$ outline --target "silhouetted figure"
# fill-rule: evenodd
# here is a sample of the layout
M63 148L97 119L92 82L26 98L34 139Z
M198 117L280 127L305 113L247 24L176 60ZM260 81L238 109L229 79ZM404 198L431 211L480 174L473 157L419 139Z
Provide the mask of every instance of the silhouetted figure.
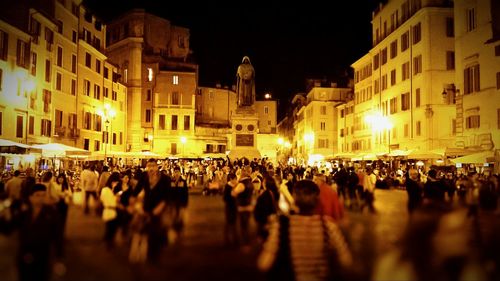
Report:
M0 228L3 232L10 233L17 229L19 234L19 247L17 260L19 280L24 281L41 281L50 280L52 263L51 256L52 250L57 258L62 258L62 245L63 241L60 235L59 226L60 220L54 206L44 204L46 197L47 187L42 184L35 184L30 191L28 204L24 206L20 212L13 215L7 212L0 216Z

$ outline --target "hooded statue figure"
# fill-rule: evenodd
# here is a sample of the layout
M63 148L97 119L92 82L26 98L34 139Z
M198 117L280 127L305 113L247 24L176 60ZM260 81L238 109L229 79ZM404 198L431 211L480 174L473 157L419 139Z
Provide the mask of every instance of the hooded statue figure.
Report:
M255 98L255 72L253 66L251 65L249 57L245 56L242 61L237 70L237 88L238 106L242 107L243 106L250 106L254 104Z

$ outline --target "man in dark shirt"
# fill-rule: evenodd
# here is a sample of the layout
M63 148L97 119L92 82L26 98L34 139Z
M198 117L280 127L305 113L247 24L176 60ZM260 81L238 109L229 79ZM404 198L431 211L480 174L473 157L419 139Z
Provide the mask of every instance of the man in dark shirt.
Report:
M52 206L43 204L46 198L46 187L42 184L36 184L30 189L28 205L23 206L20 212L11 214L5 212L3 219L0 215L0 230L9 233L16 229L19 229L19 247L17 260L19 280L23 281L42 280L40 281L50 280L51 270L52 265L50 260L52 249L59 260L62 256L62 250L63 238L58 230L60 222L56 209ZM63 266L59 262L58 267Z
M160 173L156 159L149 159L146 166L147 172L142 180L138 184L136 188L136 194L137 194L144 190L144 201L143 206L144 212L148 214L150 219L148 227L148 257L152 262L156 262L158 259L162 249L166 244L166 228L162 220L162 216L165 209L166 208L169 195L168 190L170 186L170 178L164 174Z
M235 188L238 183L237 177L234 173L230 173L227 177L227 182L224 188L223 197L225 204L225 214L226 222L224 232L224 239L226 244L237 244L238 240L238 237L236 229L237 215L238 211L237 210L237 205L236 198L231 195L232 190Z
M431 169L428 173L427 181L424 186L424 199L426 203L436 207L444 207L445 203L445 199L446 187L444 183L441 180L437 179L437 170Z
M233 190L231 194L236 198L240 223L240 226L242 241L245 245L250 243L249 228L249 222L252 210L252 198L254 187L250 176L252 172L252 168L248 165L243 167L241 173L240 178L237 185Z
M417 170L415 169L410 169L407 174L407 177L405 181L406 189L408 196L408 211L410 214L417 208L422 205L422 193L423 189L419 178L419 174Z
M187 182L181 174L179 166L175 166L173 170L173 175L171 179L168 194L166 210L166 214L165 214L168 218L168 236L170 243L177 241L181 234L184 227L185 213L188 204L188 200L189 194Z

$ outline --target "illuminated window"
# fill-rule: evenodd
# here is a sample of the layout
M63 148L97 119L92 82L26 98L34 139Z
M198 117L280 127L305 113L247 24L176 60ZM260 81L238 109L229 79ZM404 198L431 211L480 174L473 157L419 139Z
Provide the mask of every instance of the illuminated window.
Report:
M178 85L179 81L179 79L178 75L173 75L173 83L174 85Z
M478 64L477 64L464 69L464 94L468 94L479 91L480 89L480 79L479 81L480 73L480 69Z
M29 65L30 53L30 49L28 43L18 39L17 44L17 55L16 64L19 66L27 69Z
M480 128L480 115L472 115L466 118L466 128L469 129L476 128Z
M472 8L467 10L467 20L466 25L467 23L467 32L473 31L476 27L476 15L475 8Z
M322 122L321 121L320 126L321 131L325 131L326 129L326 122Z
M85 79L84 82L84 93L86 96L90 96L90 81Z
M413 68L414 75L418 74L422 72L422 56L420 55L418 56L413 58L413 64L414 70Z
M265 106L264 108L264 112L265 114L269 114L269 110L268 106Z
M148 80L150 83L153 79L153 70L152 68L148 68Z

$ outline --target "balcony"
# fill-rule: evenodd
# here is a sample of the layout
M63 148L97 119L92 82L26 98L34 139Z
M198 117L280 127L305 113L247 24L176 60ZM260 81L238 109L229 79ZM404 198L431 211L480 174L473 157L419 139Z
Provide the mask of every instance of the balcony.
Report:
M66 134L66 127L55 127L55 132L53 136L56 137L60 137L60 138L65 136Z
M69 128L69 137L72 138L78 138L80 135L80 129L76 128Z

